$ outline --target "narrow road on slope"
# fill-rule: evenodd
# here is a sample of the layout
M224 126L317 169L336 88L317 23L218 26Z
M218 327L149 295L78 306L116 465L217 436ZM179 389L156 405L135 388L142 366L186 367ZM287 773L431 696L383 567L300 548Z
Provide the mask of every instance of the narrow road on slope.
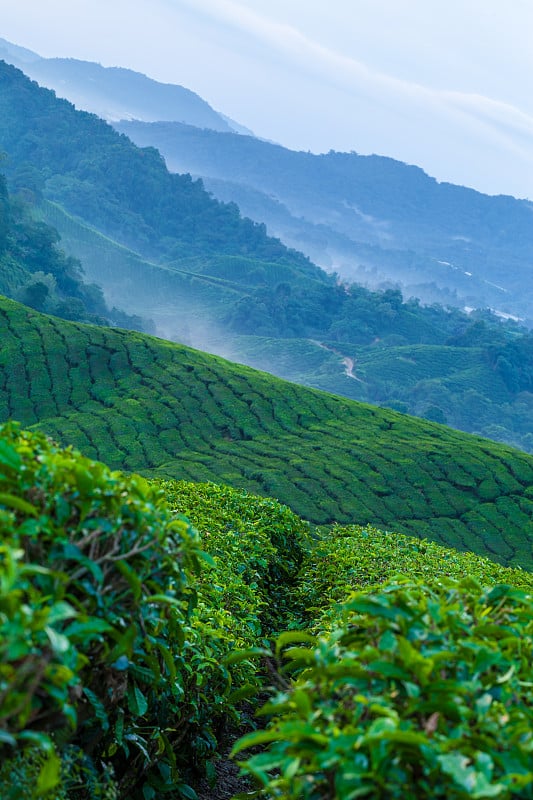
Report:
M334 348L316 340L309 340L314 344L321 348L326 350L340 357L345 368L345 375L350 378L363 383L365 382L355 374L355 370L356 360L349 357L343 356L343 354Z

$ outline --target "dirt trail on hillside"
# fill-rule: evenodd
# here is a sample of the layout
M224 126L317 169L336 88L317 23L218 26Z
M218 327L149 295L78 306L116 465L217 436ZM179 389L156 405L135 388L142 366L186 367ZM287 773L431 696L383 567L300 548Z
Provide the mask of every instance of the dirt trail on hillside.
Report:
M345 368L344 372L346 376L359 382L364 383L362 379L357 376L355 372L356 360L349 357L345 356L339 351L332 347L316 340L310 340L313 344L334 354L342 358L342 362Z

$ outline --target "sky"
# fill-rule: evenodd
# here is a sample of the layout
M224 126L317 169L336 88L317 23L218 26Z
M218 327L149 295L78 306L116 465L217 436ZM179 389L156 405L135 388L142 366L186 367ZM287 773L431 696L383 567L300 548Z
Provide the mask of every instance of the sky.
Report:
M253 0L15 0L0 0L0 36L45 56L66 56L135 69L163 82L178 83L198 93L214 107L262 136L291 148L321 152L332 150L382 154L418 165L438 179L466 185L491 194L505 193L533 200L533 0Z

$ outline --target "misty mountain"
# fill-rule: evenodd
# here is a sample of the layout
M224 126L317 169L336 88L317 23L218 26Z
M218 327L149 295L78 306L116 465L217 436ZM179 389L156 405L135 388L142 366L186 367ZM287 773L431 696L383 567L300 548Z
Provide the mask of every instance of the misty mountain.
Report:
M68 99L80 109L95 113L107 120L135 119L144 121L173 120L199 127L224 132L234 131L252 133L216 111L197 94L180 85L166 84L153 80L142 74L128 69L116 67L104 67L99 64L70 58L43 58L37 54L0 39L0 58L18 67L41 85L54 90L58 96Z
M338 272L344 279L355 280L375 289L390 281L397 282L405 293L429 302L439 301L459 306L486 307L533 322L533 275L530 268L533 249L533 203L508 196L489 196L467 188L436 181L419 168L385 157L332 152L320 155L293 151L255 138L207 131L169 122L144 123L132 121L114 124L141 146L152 145L159 149L171 170L199 175L218 198L236 202L246 215L266 223L270 233L301 250L326 269Z
M0 149L5 150L4 168L13 191L34 202L34 214L59 230L63 249L81 260L87 279L101 285L107 303L155 321L157 334L334 392L407 411L531 450L533 365L532 343L517 325L500 323L494 316L420 305L415 299L405 302L397 288L374 293L358 285L338 282L303 255L267 235L266 227L241 217L237 205L220 203L189 175L170 174L159 152L152 147L141 149L98 117L78 110L28 79L18 70L0 61Z
M68 226L78 226L74 240L70 239L70 253L82 258L88 279L101 285L109 302L138 314L174 320L165 333L180 338L190 322L208 329L210 318L233 318L233 307L252 296L248 317L259 306L264 320L264 333L278 335L283 332L262 298L254 297L262 286L275 294L278 283L286 284L290 290L307 297L324 287L334 291L336 283L301 253L288 250L280 241L267 236L265 226L242 218L236 205L220 203L206 192L200 181L193 181L190 176L169 173L160 154L153 148L140 149L97 116L76 110L73 105L31 81L19 70L0 61L0 149L5 151L4 167L11 189L33 199L39 212L60 231L64 241L68 241ZM303 321L286 326L295 333L315 328L314 313L297 312ZM90 252L83 250L83 240L96 235L97 243L91 242ZM101 246L111 255L111 264L101 256ZM319 299L315 301L316 311L325 304ZM53 211L58 219L49 219Z

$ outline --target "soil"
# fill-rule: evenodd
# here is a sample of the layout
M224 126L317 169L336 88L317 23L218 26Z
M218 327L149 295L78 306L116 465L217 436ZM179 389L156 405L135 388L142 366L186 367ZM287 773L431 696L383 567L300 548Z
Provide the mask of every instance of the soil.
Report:
M247 778L239 775L239 767L233 762L226 757L217 762L215 766L216 774L216 781L214 786L210 786L207 781L203 782L197 789L199 800L230 800L235 794L242 793L253 792L252 786Z

